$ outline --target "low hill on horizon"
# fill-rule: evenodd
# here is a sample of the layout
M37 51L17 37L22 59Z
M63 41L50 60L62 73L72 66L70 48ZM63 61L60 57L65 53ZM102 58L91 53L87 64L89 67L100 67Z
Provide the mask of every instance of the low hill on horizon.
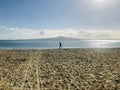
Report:
M48 40L80 40L82 39L68 37L60 36L56 37L50 38L45 38Z
M39 40L80 40L82 39L68 37L59 36L57 37L48 38L44 38L32 39L16 39L19 40L36 40L34 41Z

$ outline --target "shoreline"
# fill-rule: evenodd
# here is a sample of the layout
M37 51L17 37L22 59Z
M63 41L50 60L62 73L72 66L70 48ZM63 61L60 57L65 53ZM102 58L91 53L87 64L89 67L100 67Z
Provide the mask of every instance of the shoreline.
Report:
M0 50L53 50L51 49L56 50L60 48L58 48L0 48ZM108 47L102 48L103 47L97 48L89 48L91 47L85 48L68 48L70 47L66 48L67 47L63 48L60 50L71 49L79 49L77 50L82 49L119 49L120 47L110 47L106 48Z

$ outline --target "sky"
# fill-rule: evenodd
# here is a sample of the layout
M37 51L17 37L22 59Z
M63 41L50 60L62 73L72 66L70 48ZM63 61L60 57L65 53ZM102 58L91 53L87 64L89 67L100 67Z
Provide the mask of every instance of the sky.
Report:
M0 0L0 39L28 39L43 38L47 38L61 36L71 37L75 38L86 39L120 39L120 0Z

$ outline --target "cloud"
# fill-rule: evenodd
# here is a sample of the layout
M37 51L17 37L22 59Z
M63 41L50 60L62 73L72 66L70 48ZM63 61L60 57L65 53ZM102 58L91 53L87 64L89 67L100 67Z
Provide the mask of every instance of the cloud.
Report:
M82 35L81 39L83 36L83 38L94 39L120 39L120 30L80 30L79 35Z
M45 33L46 32L42 30L39 32L40 35L44 35Z
M89 29L91 30L85 29L54 29L56 30L48 29L36 29L38 30L34 29L24 28L13 27L9 27L0 25L0 39L28 39L43 38L48 38L60 36L70 37L84 39L120 39L120 30L103 30Z

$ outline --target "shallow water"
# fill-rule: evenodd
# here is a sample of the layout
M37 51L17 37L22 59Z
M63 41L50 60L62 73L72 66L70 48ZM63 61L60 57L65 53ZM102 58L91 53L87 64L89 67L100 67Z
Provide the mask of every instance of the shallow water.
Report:
M63 43L62 44L62 47L65 48L120 48L120 40L60 40L62 41L54 40L0 40L0 48L5 49L15 49L13 48L18 49L43 49L58 48L59 46L59 42Z

